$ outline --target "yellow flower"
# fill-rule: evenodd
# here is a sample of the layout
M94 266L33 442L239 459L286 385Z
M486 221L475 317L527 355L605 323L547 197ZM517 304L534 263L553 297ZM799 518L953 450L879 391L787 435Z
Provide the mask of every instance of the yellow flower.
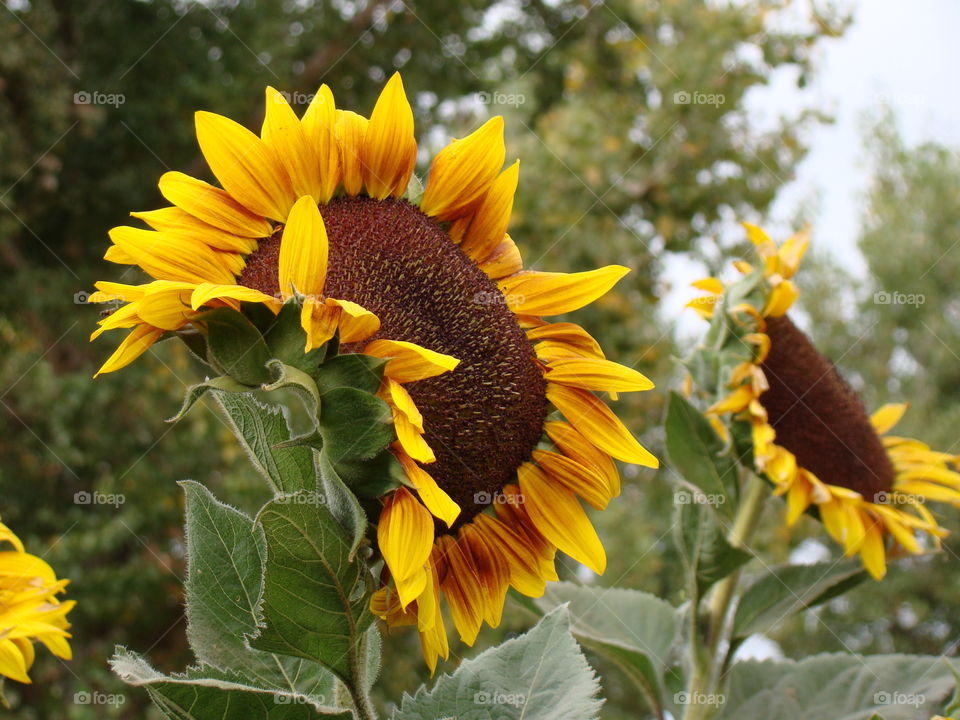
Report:
M259 137L230 120L207 112L197 114L197 138L222 189L174 172L162 176L159 189L174 206L135 215L154 229L113 229L107 260L138 265L156 280L136 287L100 282L95 301L120 296L130 302L100 322L101 329L128 328L132 331L99 372L111 372L133 361L165 332L201 322L203 308L261 303L274 311L291 295L300 298L308 351L340 333L341 351L363 353L388 360L379 395L392 409L397 441L391 447L410 484L384 498L376 538L390 578L374 598L373 610L392 625L417 624L430 670L449 652L439 598L445 594L460 638L472 644L483 622L498 625L508 586L536 597L555 576L554 557L557 548L600 573L606 566L604 550L579 499L599 509L621 491L614 459L656 468L657 463L595 394L648 390L653 384L640 373L607 360L597 342L578 325L542 319L576 310L606 294L629 270L618 265L572 274L524 271L519 251L507 231L519 178L519 162L506 166L502 118L496 117L439 152L431 164L422 198L404 199L417 156L412 110L398 74L388 81L369 118L335 107L332 92L324 85L300 120L277 91L267 89L267 114Z
M715 422L725 415L731 423L749 423L756 469L766 475L787 502L787 523L790 527L813 505L830 537L842 545L847 556L858 554L874 579L885 576L887 552L901 549L917 555L925 550L920 537L925 535L935 544L946 534L925 504L931 500L960 506L960 476L957 457L934 451L920 441L886 435L906 411L906 405L886 405L869 417L859 397L786 314L799 294L789 279L796 272L809 241L807 232L795 235L778 248L761 229L747 225L747 231L764 263L760 272L745 262L735 264L746 277L726 287L713 277L695 286L711 294L689 304L704 315L722 323L729 330L724 348L745 358L730 371L726 388L706 413ZM728 308L722 304L727 296L737 296L737 304ZM724 307L726 318L712 317L714 307Z
M74 601L61 602L56 596L62 593L69 581L64 579L58 580L52 568L40 558L25 552L20 540L8 527L0 523L0 542L11 545L14 549L0 551L0 674L22 683L31 683L28 672L35 658L34 641L42 642L56 657L69 660L72 654L67 639L71 637L67 630L70 626L65 616L76 605Z

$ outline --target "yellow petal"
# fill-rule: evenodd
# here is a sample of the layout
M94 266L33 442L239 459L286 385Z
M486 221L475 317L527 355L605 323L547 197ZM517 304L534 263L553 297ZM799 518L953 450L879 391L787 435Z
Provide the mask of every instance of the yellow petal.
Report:
M810 236L809 227L795 234L786 240L780 248L778 252L779 260L779 272L781 276L788 279L792 277L799 268L802 259L808 248L810 240Z
M709 292L715 295L719 295L725 293L725 287L721 281L714 277L707 277L691 283L692 287Z
M252 132L230 119L216 114L201 111L195 114L196 133L201 150L209 166L226 191L239 202L254 213L279 221L286 219L288 212L296 199L290 179L273 150Z
M496 547L507 563L510 583L519 592L530 597L541 597L545 589L545 579L541 575L539 563L534 551L528 547L522 538L503 522L489 514L481 513L475 517L473 521L479 531L483 533L488 542Z
M424 213L442 222L451 221L468 214L476 208L501 170L505 156L502 117L496 116L465 138L455 140L437 154L430 168L427 184L420 206Z
M519 250L509 234L505 234L502 240L493 250L488 257L479 263L479 267L489 278L496 280L507 277L521 271L523 267L522 259Z
M162 335L164 331L145 324L136 327L123 341L117 349L96 373L94 377L121 369L132 362L141 355Z
M905 402L900 404L887 404L883 406L871 415L870 421L877 434L882 435L890 431L900 420L906 411L908 406Z
M412 109L405 94L401 77L397 71L389 80L378 98L366 129L361 157L363 180L369 195L376 199L383 199L389 196L400 196L404 194L415 164L417 150L414 135L414 121Z
M394 421L394 427L398 442L404 453L417 461L428 464L436 461L436 457L433 451L423 437L423 430L415 426L408 416L395 411L393 415Z
M232 283L235 279L230 264L225 261L228 254L215 251L199 241L121 225L109 231L110 239L125 253L135 260L136 264L153 277L159 280Z
M470 258L479 263L489 256L504 238L510 220L519 177L519 160L517 160L494 180L468 225L461 248Z
M805 481L801 478L797 478L790 486L787 495L787 503L788 509L786 522L789 528L793 526L810 504L811 500L808 487Z
M266 87L265 115L261 131L261 139L272 151L288 175L295 197L310 196L316 203L321 197L320 163L316 148L309 140L301 123L283 95L272 87Z
M503 293L508 306L516 314L546 316L562 314L576 310L593 302L610 291L617 282L630 271L627 267L612 265L590 271L570 274L529 271L521 272L499 281L498 285Z
M652 389L655 385L646 377L637 371L614 362L602 359L592 358L558 357L550 361L545 377L550 382L596 391L619 392L642 391Z
M19 648L12 640L6 639L0 639L0 675L8 677L20 683L29 684L32 682L27 674L27 666L24 655Z
M534 460L547 475L549 479L563 486L580 497L595 509L602 510L606 508L611 497L609 487L604 477L592 469L560 454L541 450L534 450L532 454Z
M478 572L469 555L465 554L457 541L449 535L441 535L437 540L440 555L444 558L447 570L442 580L441 585L449 605L454 624L463 642L469 646L473 646L483 620L484 610L484 596Z
M382 339L377 339L364 347L363 354L388 359L384 372L386 376L400 383L412 382L446 373L456 368L460 361L454 357L430 350L411 342Z
M606 558L603 546L587 516L574 494L562 486L549 480L542 470L529 463L524 463L518 471L521 491L526 503L525 509L539 531L560 550L600 575L606 569Z
M866 528L865 538L860 548L860 555L864 566L874 579L879 580L886 575L886 562L883 535L880 525L875 522Z
M262 303L275 312L279 311L282 303L276 298L246 286L231 284L202 283L196 286L192 293L190 300L191 307L195 310L214 300L221 300L238 310L240 302L249 302Z
M308 297L304 300L301 310L301 324L306 334L305 353L319 347L330 340L336 333L341 314L340 309L335 306L330 306L312 297Z
M328 239L323 220L316 203L309 195L298 199L291 209L283 232L279 254L278 269L280 291L283 297L290 297L295 291L319 301L322 295L326 278L328 258Z
M606 480L610 496L615 497L619 495L621 490L621 483L618 469L615 463L608 454L599 449L569 423L557 421L546 422L544 428L551 442L565 455L583 465L592 468L603 476Z
M366 340L380 329L380 321L378 317L358 304L350 301L333 298L325 298L325 305L339 308L339 315L338 326L341 342L348 343L360 342Z
M388 377L384 377L379 395L394 409L408 418L412 425L419 430L423 431L423 417L406 389L398 382Z
M654 468L660 466L657 458L639 444L622 423L602 401L588 391L548 383L546 395L548 399L566 418L577 429L592 443L597 447L620 460Z
M799 296L799 292L794 284L790 281L784 280L771 290L764 308L762 314L768 317L781 317L787 312Z
M553 353L558 352L562 356L568 356L604 359L604 354L598 342L580 326L569 322L549 323L526 331L527 338L532 341L540 343L535 347L538 357L545 358L555 357ZM550 341L548 346L541 350L542 340Z
M449 528L460 514L460 506L440 487L429 473L419 466L414 460L404 453L397 451L396 456L407 477L416 489L419 496L431 514L445 522Z
M539 575L546 581L558 581L555 565L556 546L546 539L537 528L525 508L527 503L518 486L508 484L502 490L493 506L498 519L524 540L523 546L530 549L539 564Z
M255 239L236 235L213 226L197 218L178 207L169 207L147 212L132 212L131 216L140 219L157 231L171 235L182 236L198 240L211 247L222 251L248 254L254 251L258 244Z
M427 579L425 566L433 546L434 530L432 517L428 510L402 485L387 498L379 518L377 531L378 545L397 587L401 603L404 608L423 591Z
M336 116L335 135L338 147L344 189L347 194L353 196L357 195L363 190L363 174L362 153L368 122L366 118L350 111L336 110Z
M334 97L329 87L325 83L318 90L304 114L301 123L309 144L314 148L319 165L320 183L320 193L318 199L320 203L327 203L333 195L341 180L341 170L340 153L337 145L336 132L336 111Z
M262 216L254 213L242 205L225 191L212 185L179 172L168 172L161 176L158 184L161 194L170 202L199 220L228 233L242 237L255 238L268 237L273 231L273 225Z
M187 323L195 314L190 306L190 297L195 286L190 283L169 283L169 287L161 287L147 293L138 303L138 314L145 323L164 330L177 330Z
M479 531L474 524L468 523L460 530L459 543L462 549L471 556L473 567L477 569L483 601L483 613L485 621L492 627L499 626L508 587L510 574L506 559L500 553L498 547L488 541L485 535Z
M706 412L713 414L736 413L745 409L755 397L751 387L748 385L742 385L734 390L733 392L710 407Z

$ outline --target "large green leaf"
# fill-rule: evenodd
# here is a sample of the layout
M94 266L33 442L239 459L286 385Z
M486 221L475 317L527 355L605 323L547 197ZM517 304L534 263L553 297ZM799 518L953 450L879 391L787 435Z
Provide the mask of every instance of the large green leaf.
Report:
M252 646L265 651L320 661L353 688L363 687L363 635L373 618L369 610L369 574L364 564L354 556L356 532L343 526L344 516L336 517L317 493L302 492L295 495L275 499L262 508L256 519L265 532L267 552L261 610L263 622L260 634L250 641Z
M854 560L804 565L784 565L773 568L746 588L740 599L734 617L733 638L744 637L754 633L765 632L782 620L796 613L835 597L863 581L867 576L860 563Z
M313 489L316 484L312 449L301 446L279 446L290 439L290 431L281 406L261 403L248 393L240 394L212 390L213 396L224 411L231 427L255 467L270 484L275 492L288 493Z
M255 634L258 626L256 609L263 581L263 563L266 553L263 531L245 514L219 502L203 485L185 480L181 485L186 493L186 528L188 567L186 587L187 638L199 662L220 670L231 672L251 685L303 695L316 704L331 704L334 686L333 675L319 664L305 659L277 655L250 648L247 638Z
M718 720L870 720L875 714L887 720L913 720L932 717L956 684L948 660L942 657L897 655L860 656L845 654L813 655L801 661L746 661L735 664L730 672L729 688Z
M353 713L344 709L316 703L314 698L292 692L277 692L250 685L242 678L203 666L175 675L164 675L158 672L142 657L120 647L111 660L111 669L128 684L145 688L154 703L172 720L309 720L320 715L341 720L352 720Z
M548 614L532 629L524 635L487 650L472 660L465 660L453 674L441 676L430 690L422 688L412 697L405 694L400 708L394 715L395 720L436 720L441 717L463 720L592 720L598 717L601 701L596 697L600 687L594 673L570 633L570 622L566 608L560 607Z
M676 392L671 392L665 425L667 453L672 467L688 482L700 490L712 500L711 505L720 513L729 518L733 516L738 495L739 472L736 464L732 458L722 454L724 450L723 443L709 423L697 409Z
M568 603L572 633L584 646L611 659L633 680L638 684L655 709L663 706L663 673L668 663L677 630L676 611L669 603L653 595L635 590L581 586L567 582L549 583L543 596L532 601L534 605L545 612Z

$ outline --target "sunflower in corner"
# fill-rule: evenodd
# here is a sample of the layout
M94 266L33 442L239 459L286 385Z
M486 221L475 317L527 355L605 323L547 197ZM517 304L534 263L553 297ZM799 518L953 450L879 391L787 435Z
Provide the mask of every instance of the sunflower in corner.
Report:
M259 306L275 313L295 298L307 354L333 341L342 353L361 353L387 361L378 395L390 406L396 437L390 448L407 481L379 498L376 539L385 567L372 610L391 625L416 624L430 670L450 652L440 602L444 596L460 639L472 645L483 622L498 625L509 585L528 596L542 595L546 582L557 578L554 561L558 549L600 574L607 564L604 549L581 502L599 510L621 491L616 460L656 468L658 460L644 449L597 394L648 390L654 385L639 372L608 360L596 340L575 323L543 319L575 311L605 295L629 270L617 265L571 274L524 270L518 248L507 232L519 179L519 160L506 167L502 117L493 117L469 135L451 142L433 158L422 194L412 178L417 155L412 109L398 73L387 82L369 118L336 107L331 89L323 85L299 118L279 91L267 88L265 118L259 136L229 119L206 112L196 113L196 138L219 186L172 171L160 177L159 190L170 206L131 215L149 226L113 228L106 260L139 267L154 279L143 285L98 282L96 300L120 299L126 303L102 320L94 336L112 328L130 331L99 373L125 367L165 334L193 328L203 333L210 308Z
M694 383L711 405L705 414L723 440L729 442L739 458L768 479L787 504L786 523L791 527L808 510L818 516L831 538L843 546L846 556L859 555L867 571L877 580L886 576L888 555L904 551L918 555L946 535L926 504L934 500L960 507L960 476L957 456L935 451L921 441L888 434L906 411L906 405L891 403L868 415L860 397L787 315L800 293L792 280L809 245L808 231L797 233L778 246L762 229L746 223L747 234L759 256L758 266L742 261L733 263L742 277L728 285L711 276L693 284L706 293L688 304L712 324L699 352L709 352L717 359L709 378L704 370Z

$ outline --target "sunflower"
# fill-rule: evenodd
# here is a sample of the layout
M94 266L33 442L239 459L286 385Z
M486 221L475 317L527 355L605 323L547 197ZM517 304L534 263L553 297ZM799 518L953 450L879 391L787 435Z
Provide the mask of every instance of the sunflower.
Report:
M576 324L542 319L575 311L606 294L629 270L616 265L574 274L527 271L507 230L519 177L519 160L506 167L502 117L493 117L468 136L453 141L434 157L421 195L409 195L417 151L412 111L398 73L387 82L369 118L336 108L331 90L323 85L299 120L279 91L267 88L265 120L259 137L227 118L202 111L195 116L199 146L222 188L170 171L159 180L160 191L172 206L134 215L153 229L122 227L112 230L108 261L139 266L155 279L140 287L98 282L97 301L118 297L129 302L101 321L95 336L109 328L132 329L99 372L111 372L129 363L165 334L192 324L202 329L205 309L256 302L275 312L290 299L300 302L306 353L337 337L341 352L364 353L387 361L379 395L392 408L396 439L391 448L408 482L383 496L375 536L385 565L384 584L372 599L373 610L391 625L416 624L430 669L450 652L439 600L444 596L461 640L472 645L483 622L498 625L509 585L530 596L540 596L547 581L557 579L553 561L557 548L600 574L606 566L605 551L579 499L600 510L621 490L615 459L656 468L658 460L643 448L597 394L647 390L654 386L644 375L606 359L597 341Z
M14 548L0 551L0 675L24 683L31 683L28 673L35 659L34 640L40 641L57 657L70 660L71 652L66 614L76 605L74 601L61 602L56 596L63 592L69 581L64 579L58 580L52 568L40 558L25 552L22 542L8 527L0 522L0 541Z
M887 434L906 412L906 404L887 404L869 416L859 396L786 314L800 294L792 281L810 241L806 231L794 235L778 247L762 229L746 224L747 233L763 262L758 269L742 260L734 264L744 277L726 286L716 278L706 278L693 284L707 293L688 304L712 322L710 344L727 358L733 358L707 415L725 441L741 427L748 429L754 466L772 482L778 495L786 496L786 524L792 527L807 509L814 508L829 535L843 546L846 556L859 554L866 569L876 580L885 576L887 550L922 554L924 535L936 545L945 534L926 505L927 501L942 501L960 508L960 476L957 456L935 451L917 440Z

